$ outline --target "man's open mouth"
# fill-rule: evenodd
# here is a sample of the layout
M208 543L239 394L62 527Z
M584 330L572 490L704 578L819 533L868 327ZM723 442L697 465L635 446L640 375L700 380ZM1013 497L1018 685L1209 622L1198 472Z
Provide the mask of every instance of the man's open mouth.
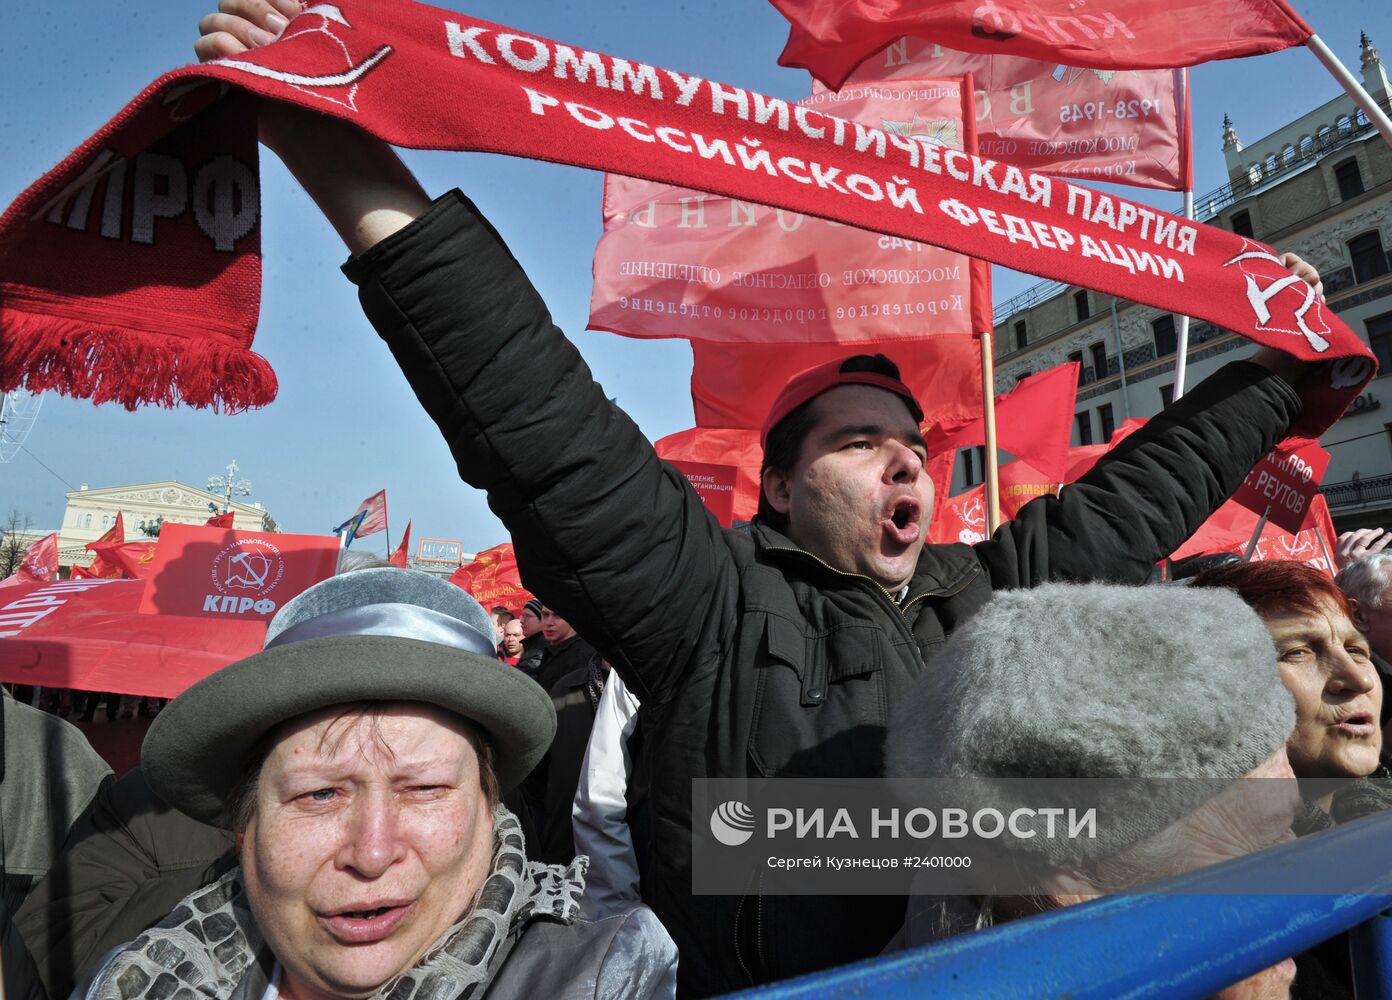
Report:
M888 509L883 521L886 532L898 543L908 545L918 540L921 533L921 508L919 502L911 497L901 497L894 501Z

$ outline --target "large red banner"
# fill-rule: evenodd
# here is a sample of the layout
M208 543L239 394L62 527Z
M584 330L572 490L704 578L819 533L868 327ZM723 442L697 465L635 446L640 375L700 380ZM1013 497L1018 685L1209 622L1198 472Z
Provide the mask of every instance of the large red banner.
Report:
M335 536L303 535L241 531L203 526L165 524L161 531L147 587L139 604L141 613L189 616L222 620L231 618L266 622L291 598L335 572L340 546Z
M902 35L913 35L966 51L1013 55L1103 69L1187 67L1212 60L1264 54L1304 43L1314 32L1284 0L1103 0L1091 3L1078 0L886 0L770 0L791 23L789 39L779 61L781 65L805 68L830 86L838 87L858 63Z
M0 221L0 390L26 384L138 405L141 401L252 402L265 400L267 374L249 350L259 285L254 106L218 86L196 86L209 79L350 121L384 139L405 146L466 148L562 161L692 187L923 242L1205 320L1306 360L1333 362L1301 387L1306 402L1295 435L1316 437L1337 418L1376 370L1368 347L1262 244L1097 191L709 80L575 48L421 4L349 2L306 10L282 41L242 56L166 74L72 155L18 198ZM1182 49L1213 34L1149 0L1155 15L1142 35ZM1241 20L1219 16L1206 0L1202 17L1230 35ZM131 182L143 191L133 223L126 190Z
M790 377L814 365L860 353L883 353L899 367L903 379L925 409L925 424L940 420L970 420L981 413L982 401L979 342L969 337L945 336L919 341L882 343L790 345L741 345L692 342L694 362L691 385L696 424L701 427L761 428L775 397Z
M903 36L856 67L840 93L854 92L860 83L921 77L971 75L975 85L974 105L979 153L1032 170L1059 176L1099 179L1142 187L1183 190L1192 186L1187 96L1182 70L1132 70L1090 69L1010 55L955 51L919 38Z
M266 623L229 617L207 618L142 614L138 611L148 580L74 580L7 589L0 603L0 680L15 683L173 698L194 683L226 665L260 650L264 639Z
M989 309L971 314L971 264L964 256L919 242L870 232L785 210L610 174L604 188L604 232L596 248L589 328L636 337L674 337L744 343L794 343L908 339L985 329ZM818 93L799 104L928 143L964 149L962 85L960 78L903 80L851 94Z

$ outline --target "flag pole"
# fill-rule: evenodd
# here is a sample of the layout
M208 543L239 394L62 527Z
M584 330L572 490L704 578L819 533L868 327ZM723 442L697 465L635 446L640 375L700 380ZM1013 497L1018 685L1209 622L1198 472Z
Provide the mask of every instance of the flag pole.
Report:
M1332 575L1337 575L1339 571L1339 567L1330 553L1322 532L1318 524L1314 524L1314 532L1328 566Z
M1190 317L1186 314L1179 317L1176 348L1175 377L1172 400L1179 400L1184 395L1187 366L1187 356L1190 325ZM1183 217L1187 220L1192 220L1194 216L1194 199L1192 187L1183 193Z
M1184 395L1187 369L1187 356L1190 325L1190 316L1180 315L1176 341L1176 355L1172 401L1180 399ZM1186 186L1183 192L1183 217L1187 220L1192 220L1194 216L1194 205L1192 175L1192 170L1185 168ZM1189 75L1186 68L1179 75L1179 81L1183 91L1181 106L1186 109L1186 118L1190 100L1189 87Z
M1361 84L1334 54L1317 34L1312 34L1305 44L1325 66L1379 131L1388 145L1392 147L1392 120L1377 104Z
M983 401L983 420L985 435L985 472L988 536L993 536L1000 524L999 486L994 394L993 333L989 328L980 333Z
M1267 522L1272 509L1271 505L1267 505L1255 528L1243 557L1243 562L1250 561L1252 556L1256 549Z
M384 523L384 529L386 544L386 557L390 558L392 551L390 539L389 518L389 508L386 503L385 490L383 491Z

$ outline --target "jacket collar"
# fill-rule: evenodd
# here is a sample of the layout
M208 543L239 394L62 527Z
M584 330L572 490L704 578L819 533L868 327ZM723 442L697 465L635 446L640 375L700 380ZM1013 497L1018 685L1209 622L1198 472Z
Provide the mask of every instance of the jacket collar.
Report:
M930 544L923 547L904 601L925 597L950 595L960 591L973 576L983 571L971 547L963 544ZM799 547L786 536L764 523L756 520L749 526L749 532L760 552L772 559L795 559L802 563L818 567L829 574L855 578L855 574L843 573L828 566L817 557Z

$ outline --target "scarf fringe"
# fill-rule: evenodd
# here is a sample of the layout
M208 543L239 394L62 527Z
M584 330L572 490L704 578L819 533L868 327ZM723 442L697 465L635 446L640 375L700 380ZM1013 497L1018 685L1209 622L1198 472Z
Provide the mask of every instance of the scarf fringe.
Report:
M11 310L4 310L0 328L0 392L23 387L33 392L52 391L79 398L89 398L95 404L116 402L132 412L143 403L171 407L181 403L231 414L273 402L279 385L269 362L253 351L210 336L182 338Z

